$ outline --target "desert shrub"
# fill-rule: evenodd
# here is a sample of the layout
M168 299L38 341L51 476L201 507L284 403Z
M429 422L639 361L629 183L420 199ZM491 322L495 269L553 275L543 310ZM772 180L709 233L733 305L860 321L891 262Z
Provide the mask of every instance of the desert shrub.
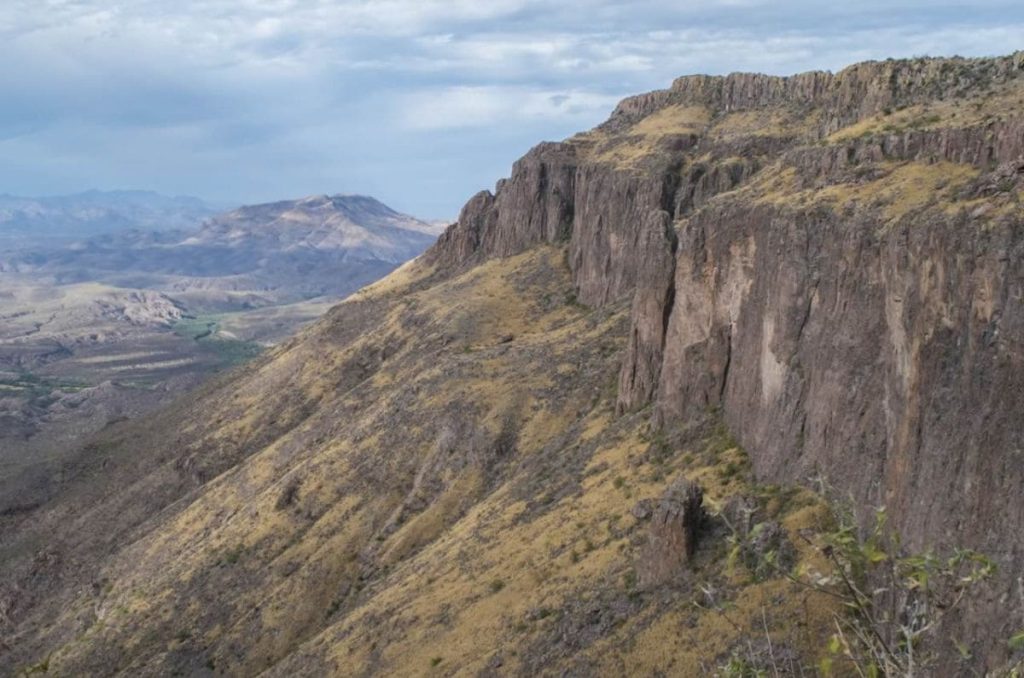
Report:
M933 665L941 648L951 642L965 659L970 657L969 649L939 636L943 620L956 611L974 586L994 574L995 564L983 555L968 549L957 548L943 557L932 552L906 553L895 531L887 528L887 515L884 508L876 510L872 528L862 535L851 510L835 509L836 528L826 536L825 554L833 564L833 574L812 579L813 585L823 587L840 596L851 615L837 619L836 630L830 641L824 669L828 669L832 658L843 658L866 675L911 676Z
M964 659L970 658L970 648L941 636L942 622L958 610L972 588L995 573L995 564L983 555L968 549L957 548L942 556L930 551L911 553L904 549L897 533L889 527L885 508L876 509L871 527L862 531L851 508L840 504L832 504L833 527L822 536L821 551L831 565L831 572L823 573L806 568L791 569L792 560L779 557L779 550L750 548L757 536L756 529L745 535L735 530L731 539L740 561L761 579L767 575L782 576L803 587L822 592L839 599L845 612L834 617L835 633L831 635L820 669L822 675L832 675L841 664L864 677L925 675L937 662L940 652L955 648Z

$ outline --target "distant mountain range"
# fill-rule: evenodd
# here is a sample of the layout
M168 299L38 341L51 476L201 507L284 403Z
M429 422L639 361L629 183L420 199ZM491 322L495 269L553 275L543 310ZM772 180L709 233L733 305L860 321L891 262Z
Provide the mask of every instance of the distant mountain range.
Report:
M28 198L0 194L0 237L6 238L23 236L70 239L83 238L130 229L158 230L195 228L205 219L216 213L217 209L197 198L180 196L172 197L149 191L98 191L94 190L72 195Z
M322 314L343 297L385 275L431 246L441 227L401 214L372 198L352 195L318 196L243 207L214 216L201 201L140 192L93 193L37 201L5 197L0 246L0 497L6 485L20 486L11 471L52 450L71 450L79 438L119 419L139 415L197 385L210 374L253 357L264 346L279 342Z
M313 250L343 250L353 259L376 259L393 263L401 263L417 255L439 235L443 227L399 213L373 198L359 195L319 195L305 198L244 207L218 216L206 222L198 234L181 242L186 246L212 246L274 249L280 251Z
M147 204L154 220L158 203L168 206L167 229L136 228L95 234L69 242L50 243L33 238L0 257L0 271L51 277L56 284L99 282L118 287L152 289L171 294L187 305L206 310L233 310L286 303L324 296L345 296L421 253L434 241L442 226L421 221L396 211L370 197L354 195L317 196L244 207L197 221L190 229L184 212L170 210L180 200L184 206L192 199L164 199L147 203L132 192L125 205ZM198 202L192 215L201 214ZM83 205L68 198L68 204Z

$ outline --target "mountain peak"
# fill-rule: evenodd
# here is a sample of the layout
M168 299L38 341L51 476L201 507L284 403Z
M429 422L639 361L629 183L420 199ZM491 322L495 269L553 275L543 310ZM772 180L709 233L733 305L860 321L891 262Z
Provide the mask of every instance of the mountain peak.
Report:
M192 241L199 243L231 242L235 246L242 240L249 240L254 248L258 245L280 249L308 248L324 250L346 250L351 256L372 258L398 263L415 256L433 241L437 227L396 211L373 198L366 196L316 194L295 199L245 206L210 218Z

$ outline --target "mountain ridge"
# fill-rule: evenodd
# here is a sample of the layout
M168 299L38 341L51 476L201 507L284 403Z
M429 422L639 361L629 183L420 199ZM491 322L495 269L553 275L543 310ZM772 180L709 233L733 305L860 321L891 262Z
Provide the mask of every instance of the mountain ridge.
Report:
M53 276L59 283L96 280L117 286L149 288L174 295L191 294L193 303L199 303L205 291L220 293L220 306L231 307L231 296L251 292L238 303L249 306L301 301L323 295L344 296L425 250L434 240L438 227L397 212L369 196L314 196L241 207L205 218L190 228L171 230L131 230L79 239L70 246L28 248L25 252L12 254L1 264L6 271Z

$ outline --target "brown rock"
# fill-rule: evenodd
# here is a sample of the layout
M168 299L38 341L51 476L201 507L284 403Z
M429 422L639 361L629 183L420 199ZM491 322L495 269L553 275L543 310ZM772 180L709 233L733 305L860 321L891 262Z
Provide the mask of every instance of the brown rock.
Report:
M650 519L653 512L654 506L654 501L650 499L645 499L636 503L631 510L631 514L637 521Z
M675 581L685 570L695 551L703 518L703 492L699 485L681 477L668 487L654 510L648 535L648 541L643 550L636 568L640 585L646 589Z

